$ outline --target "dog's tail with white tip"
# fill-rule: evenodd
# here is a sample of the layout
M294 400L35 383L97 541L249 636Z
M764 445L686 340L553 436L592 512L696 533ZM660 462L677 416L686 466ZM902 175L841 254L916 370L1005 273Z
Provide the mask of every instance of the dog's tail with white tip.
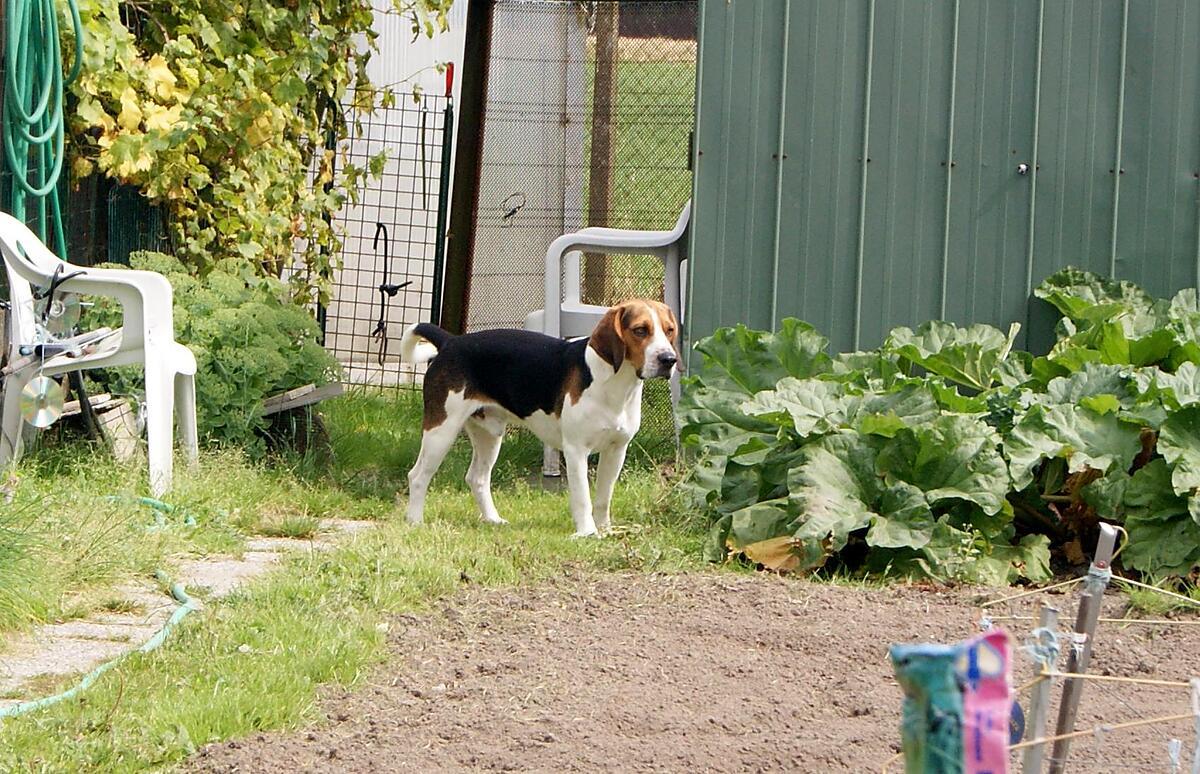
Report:
M400 355L403 362L415 365L429 362L435 358L439 350L453 335L430 323L420 323L407 327L400 341Z

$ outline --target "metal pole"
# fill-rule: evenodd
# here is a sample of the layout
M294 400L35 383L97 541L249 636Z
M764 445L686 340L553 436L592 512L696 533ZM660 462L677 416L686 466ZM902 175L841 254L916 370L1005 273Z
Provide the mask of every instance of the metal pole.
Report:
M1049 707L1049 700L1052 683L1051 678L1044 678L1034 689L1030 704L1027 735L1030 740L1041 739L1044 735ZM1045 744L1035 744L1025 750L1021 770L1026 774L1041 772L1045 748ZM1053 633L1057 631L1059 610L1045 603L1041 609L1037 628ZM1048 655L1043 654L1041 666L1044 671L1052 671L1056 665Z
M447 219L449 210L449 195L454 129L454 107L452 94L453 76L454 71L452 63L446 72L446 92L447 102L444 113L442 139L442 146L435 240L435 250L431 294L430 322L439 326L442 321L443 289L443 278L446 250Z
M615 2L602 2L595 5L595 68L593 80L593 96L588 188L588 226L602 227L609 226L613 205L613 176L616 141L619 52L619 4ZM582 298L589 303L604 304L609 281L610 266L608 257L601 253L590 253L585 256Z
M1080 600L1072 645L1068 660L1066 672L1076 674L1084 674L1089 664L1104 592L1111 576L1111 563L1117 535L1116 529L1110 524L1101 524L1101 532ZM1065 735L1074 731L1078 707L1082 693L1084 681L1077 678L1065 679L1055 736ZM1049 774L1063 774L1071 739L1060 739L1055 742L1050 759Z
M875 13L875 0L869 0L867 13L866 52L864 83L861 157L860 158L860 181L857 235L855 279L855 295L853 329L853 348L860 349L862 304L862 286L864 274L864 260L868 170L870 147L869 138L871 122L871 103L873 68L873 52Z

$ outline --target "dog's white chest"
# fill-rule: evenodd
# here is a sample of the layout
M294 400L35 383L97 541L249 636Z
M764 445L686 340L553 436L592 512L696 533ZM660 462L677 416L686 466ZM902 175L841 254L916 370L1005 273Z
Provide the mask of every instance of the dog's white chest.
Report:
M578 403L563 407L563 434L565 442L572 443L594 450L600 450L619 444L626 444L640 428L641 385L637 384L618 402L614 402L610 396L600 392L591 395L585 392Z
M559 417L539 410L522 419L517 419L518 423L524 426L532 432L544 443L557 448L561 448L563 440L562 423Z

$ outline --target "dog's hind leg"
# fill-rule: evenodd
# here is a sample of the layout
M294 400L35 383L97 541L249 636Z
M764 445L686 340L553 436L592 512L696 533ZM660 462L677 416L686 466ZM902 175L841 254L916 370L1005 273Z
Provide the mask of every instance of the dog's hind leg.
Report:
M508 522L500 516L495 506L491 492L491 474L499 453L506 423L497 419L476 414L466 421L465 428L473 447L472 461L466 476L466 480L474 496L484 521L491 524L505 524Z
M430 482L455 440L470 414L470 409L464 404L453 408L447 407L447 414L440 424L424 429L421 448L416 462L408 474L409 488L409 496L407 510L407 521L411 524L422 524L424 504Z

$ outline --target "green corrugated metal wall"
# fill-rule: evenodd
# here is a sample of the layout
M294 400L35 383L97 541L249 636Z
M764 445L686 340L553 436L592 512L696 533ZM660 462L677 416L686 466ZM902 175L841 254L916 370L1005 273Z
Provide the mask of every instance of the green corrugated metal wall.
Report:
M808 320L829 336L836 351L877 346L890 328L940 318L957 322L1024 323L1033 349L1046 343L1054 318L1041 302L1031 302L1031 288L1059 267L1072 264L1139 282L1159 295L1199 283L1200 253L1200 0L701 0L694 208L687 317L692 340L737 321L768 328L787 315Z

